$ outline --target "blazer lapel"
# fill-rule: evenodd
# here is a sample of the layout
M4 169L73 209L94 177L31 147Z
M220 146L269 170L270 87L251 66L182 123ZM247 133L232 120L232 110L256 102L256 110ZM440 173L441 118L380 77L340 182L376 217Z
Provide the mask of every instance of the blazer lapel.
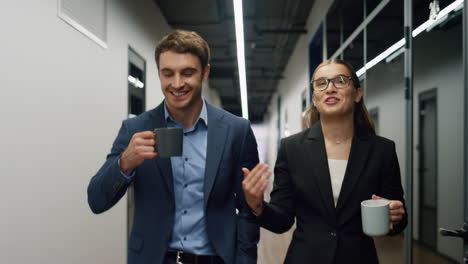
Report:
M174 194L172 167L170 158L157 158L153 159L157 169L160 173L168 190L170 194ZM152 131L156 128L165 127L167 126L166 122L164 119L164 102L157 107L153 110L149 116L150 118L145 122L146 130Z
M206 103L208 119L208 125L206 159L205 169L204 188L204 200L205 208L216 178L218 169L222 155L224 150L225 142L228 137L229 130L227 125L223 121L223 114L207 103Z
M321 195L326 210L331 218L329 219L336 219L336 215L333 196L330 176L327 157L326 152L325 145L320 123L319 122L314 126L312 127L310 131L307 139L305 143L305 147L307 156L310 157L311 164L313 168L314 173L312 178L316 185Z
M355 136L353 137L351 149L346 170L341 189L337 204L337 210L339 210L343 207L351 193L353 189L361 174L363 168L366 163L371 145L368 139L368 135L360 135L355 132Z

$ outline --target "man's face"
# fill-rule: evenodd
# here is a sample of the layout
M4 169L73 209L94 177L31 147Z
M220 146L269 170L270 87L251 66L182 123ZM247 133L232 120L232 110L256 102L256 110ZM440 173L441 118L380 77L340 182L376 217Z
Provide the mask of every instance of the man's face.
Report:
M202 104L201 97L202 82L208 78L209 72L209 65L206 66L204 70L202 70L200 61L198 57L190 53L178 53L171 51L167 51L160 54L159 61L159 75L161 83L161 89L166 99L166 103L169 111L180 111L184 112L194 110Z

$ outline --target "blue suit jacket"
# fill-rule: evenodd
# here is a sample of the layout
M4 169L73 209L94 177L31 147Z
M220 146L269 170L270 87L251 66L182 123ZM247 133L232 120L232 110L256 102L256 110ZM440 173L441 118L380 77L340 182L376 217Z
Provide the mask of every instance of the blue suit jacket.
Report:
M248 121L206 103L208 119L208 132L206 166L204 185L204 200L208 237L217 254L222 258L226 264L256 263L259 228L252 219L245 201L241 185L243 177L241 167L252 169L258 162L258 154L256 141ZM147 264L162 263L170 241L175 219L175 205L172 170L170 158L157 158L148 160L136 169L136 174L133 180L135 191L135 209L134 222L128 245L128 264ZM164 117L164 104L159 106L136 117L124 121L105 163L91 180L88 187L88 203L93 213L101 213L111 208L125 193L130 183L121 174L118 162L121 154L127 147L133 134L142 131L152 131L156 128L167 126Z

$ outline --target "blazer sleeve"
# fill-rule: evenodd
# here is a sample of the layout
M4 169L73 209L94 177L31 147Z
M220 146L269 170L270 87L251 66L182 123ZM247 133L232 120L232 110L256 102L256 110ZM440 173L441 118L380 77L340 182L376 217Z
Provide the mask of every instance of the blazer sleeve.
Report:
M264 208L262 214L257 217L258 224L263 227L275 233L283 233L289 230L294 223L295 213L293 190L289 169L286 148L287 142L282 139L280 146L274 170L274 185L271 194L271 199L269 203L264 202Z
M408 219L406 211L403 188L402 189L400 169L395 147L395 144L392 140L390 148L383 153L387 153L382 171L381 190L380 196L390 200L397 200L402 202L404 206L405 212L402 219L394 228L388 235L394 235L399 233L403 231L407 224Z
M246 133L242 144L239 162L240 166L236 173L236 196L238 213L237 216L237 243L236 264L253 264L257 263L257 245L259 241L260 235L259 227L250 213L250 210L246 202L242 186L242 181L244 177L241 168L247 168L250 170L254 168L259 162L256 139L250 126L248 123L247 133Z
M107 156L106 160L95 176L93 176L89 183L87 191L88 195L88 203L92 211L97 214L104 212L114 206L126 192L127 188L131 182L131 179L125 178L122 174L118 163L122 152L125 150L129 143L131 137L125 120L123 121L117 137L114 142L111 151Z

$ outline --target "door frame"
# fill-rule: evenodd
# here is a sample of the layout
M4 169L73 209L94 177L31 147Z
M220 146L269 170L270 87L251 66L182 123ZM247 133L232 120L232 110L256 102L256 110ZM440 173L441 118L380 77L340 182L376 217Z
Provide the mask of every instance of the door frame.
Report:
M463 3L463 17L462 15L463 23L463 44L462 48L463 56L463 67L464 89L464 134L467 135L468 133L468 10L467 12L468 4L466 0ZM466 230L468 229L468 167L468 139L466 136L464 139L464 224L463 229ZM464 262L468 264L468 243L464 242Z
M147 89L146 85L147 73L147 64L146 60L142 55L129 45L127 49L127 75L130 75L131 69L130 63L141 69L143 73L141 82L143 83L143 98L142 102L143 112L146 111L146 101ZM127 189L126 223L127 235L127 243L130 236L131 231L133 224L135 204L134 191L134 187L133 182ZM130 91L128 87L128 81L126 77L127 85L127 117L129 118L133 117L131 114L131 104Z

